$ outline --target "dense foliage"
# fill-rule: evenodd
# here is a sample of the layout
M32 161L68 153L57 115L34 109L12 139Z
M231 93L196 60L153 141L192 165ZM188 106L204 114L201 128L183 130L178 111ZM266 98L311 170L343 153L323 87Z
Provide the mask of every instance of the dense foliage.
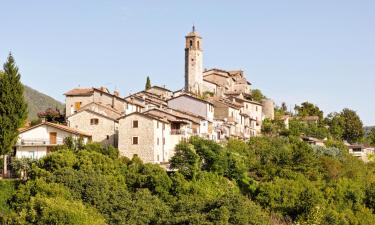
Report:
M339 113L329 114L325 120L326 124L329 126L330 132L336 139L343 139L348 141L352 143L360 141L363 138L364 134L363 124L360 118L355 111L348 109L344 109Z
M231 140L223 146L211 141L195 138L179 144L172 162L173 172L168 172L158 165L144 164L137 158L130 159L118 157L115 149L103 147L98 144L89 144L73 151L67 147L57 150L38 162L31 162L27 181L19 181L14 192L6 203L10 212L1 215L3 224L293 224L312 224L311 220L316 224L375 224L375 185L374 166L370 164L366 165L354 158L338 147L312 147L294 138L258 137L247 143L237 140Z
M15 63L13 56L10 53L7 60L3 67L3 72L0 71L0 154L5 155L9 153L17 140L18 134L18 129L23 126L27 117L27 105L24 99L23 94L24 90L20 80L21 76ZM4 155L4 175L7 175L6 159Z

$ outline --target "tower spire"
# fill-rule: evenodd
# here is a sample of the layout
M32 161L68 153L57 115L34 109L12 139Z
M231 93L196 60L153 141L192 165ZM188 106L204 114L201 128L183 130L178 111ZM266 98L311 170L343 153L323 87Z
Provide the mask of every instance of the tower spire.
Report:
M193 22L192 31L193 32L195 32L195 26Z

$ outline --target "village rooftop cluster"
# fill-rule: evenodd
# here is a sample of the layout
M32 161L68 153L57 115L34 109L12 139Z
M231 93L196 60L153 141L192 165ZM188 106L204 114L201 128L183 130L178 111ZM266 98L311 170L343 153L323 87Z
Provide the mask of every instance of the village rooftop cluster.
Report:
M261 135L262 122L266 119L274 120L274 102L270 99L264 99L260 102L255 101L251 94L251 84L246 78L242 70L229 71L215 68L203 70L203 62L202 39L193 26L192 31L185 36L185 86L182 90L173 91L161 86L154 86L122 98L117 91L111 92L106 87L90 88L75 88L65 93L66 115L67 126L47 122L43 122L35 126L21 130L16 147L16 158L24 157L36 159L42 158L57 145L62 145L65 137L82 138L84 143L91 141L113 146L119 149L120 155L131 158L137 156L145 162L166 165L175 154L175 146L180 142L196 136L219 142L232 138L247 140L253 137ZM311 139L305 139L312 144L319 145L322 141ZM318 118L307 118L312 122L316 122ZM289 118L284 119L287 127Z

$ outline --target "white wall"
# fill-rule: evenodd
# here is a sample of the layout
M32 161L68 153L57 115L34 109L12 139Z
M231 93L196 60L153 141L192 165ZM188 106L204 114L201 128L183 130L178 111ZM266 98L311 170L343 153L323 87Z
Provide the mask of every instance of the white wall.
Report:
M46 156L47 154L47 147L45 146L17 146L16 149L16 158L26 158L35 159L39 159Z
M213 121L214 113L213 106L211 111L209 111L209 108L210 104L185 96L179 96L179 97L172 99L168 101L168 107L175 109L184 111L199 115L211 121Z

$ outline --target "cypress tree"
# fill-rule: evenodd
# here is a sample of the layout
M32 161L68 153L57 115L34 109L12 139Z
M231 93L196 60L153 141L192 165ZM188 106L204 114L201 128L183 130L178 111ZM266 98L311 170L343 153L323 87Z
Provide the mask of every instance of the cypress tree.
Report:
M6 155L11 151L17 140L18 134L18 128L24 125L25 121L27 117L27 105L24 98L23 91L24 93L24 88L20 80L21 76L18 71L18 68L15 63L13 56L10 53L7 60L3 67L4 70L0 76L0 153L3 157L4 170L3 173L5 177L7 175L6 162Z
M151 88L151 82L149 76L147 76L145 88L145 90L147 90Z

